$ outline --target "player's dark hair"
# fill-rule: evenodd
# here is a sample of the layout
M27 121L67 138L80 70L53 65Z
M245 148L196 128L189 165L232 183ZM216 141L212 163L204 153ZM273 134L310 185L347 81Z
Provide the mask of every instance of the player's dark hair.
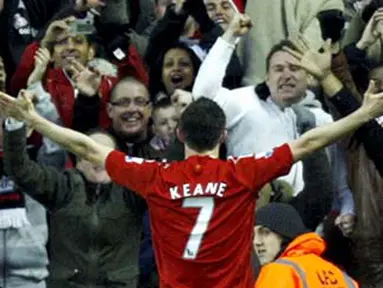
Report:
M273 46L270 50L267 56L266 61L266 69L267 73L269 71L271 59L275 53L276 54L278 52L284 51L284 47L290 48L292 50L296 51L296 49L295 47L290 40L281 40L281 41Z
M182 114L179 124L179 128L184 137L185 143L192 149L200 153L211 150L217 145L218 145L221 137L225 130L226 124L226 118L224 112L218 104L211 100L206 98L200 98L189 105Z

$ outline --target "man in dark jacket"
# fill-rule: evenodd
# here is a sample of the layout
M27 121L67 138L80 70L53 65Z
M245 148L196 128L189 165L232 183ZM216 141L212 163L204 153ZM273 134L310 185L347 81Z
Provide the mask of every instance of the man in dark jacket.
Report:
M149 124L152 108L148 91L145 85L141 82L131 77L127 77L119 81L113 89L110 100L106 105L108 115L112 122L112 124L108 130L115 140L117 144L118 149L131 156L149 159L159 159L163 156L161 152L157 152L151 147L150 142L152 135ZM100 108L102 101L98 95L88 95L80 93L75 101L74 110L73 129L84 132L97 127ZM140 255L141 265L141 287L156 287L151 279L156 278L154 255L151 244L151 239L148 213L144 217L144 230Z
M48 287L57 288L74 287L78 288L89 287L117 287L136 288L139 270L138 263L142 226L143 209L140 209L139 202L135 196L122 187L113 184L104 168L95 166L80 158L75 168L61 173L50 167L41 166L30 160L25 151L26 140L25 133L25 128L22 123L6 121L5 125L6 131L4 137L4 161L6 170L17 185L42 204L50 211L50 253L51 257L50 276L47 282ZM93 139L108 146L114 147L115 143L113 138L103 131L97 131L90 134Z

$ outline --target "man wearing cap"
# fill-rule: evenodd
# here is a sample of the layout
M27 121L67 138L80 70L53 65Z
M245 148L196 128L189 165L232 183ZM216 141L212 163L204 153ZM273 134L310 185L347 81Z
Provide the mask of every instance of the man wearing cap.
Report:
M291 205L280 203L271 203L257 210L256 215L256 225L254 229L255 234L254 239L254 248L260 262L263 267L255 284L255 288L266 287L283 288L288 287L305 288L314 287L359 288L358 284L345 273L331 263L320 257L326 248L326 242L316 234L310 232L304 225L298 213Z

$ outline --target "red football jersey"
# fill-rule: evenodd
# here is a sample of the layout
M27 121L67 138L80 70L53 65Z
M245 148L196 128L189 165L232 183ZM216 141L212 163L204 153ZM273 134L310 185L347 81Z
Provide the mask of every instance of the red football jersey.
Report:
M273 179L288 173L293 162L291 151L287 143L271 152L259 157L254 156L234 158L224 161L206 156L193 156L183 161L163 163L131 157L117 151L111 152L106 161L106 168L113 181L138 193L146 199L149 209L153 241L160 280L160 287L167 288L216 287L220 288L253 287L255 281L251 264L253 229L253 221L257 191Z

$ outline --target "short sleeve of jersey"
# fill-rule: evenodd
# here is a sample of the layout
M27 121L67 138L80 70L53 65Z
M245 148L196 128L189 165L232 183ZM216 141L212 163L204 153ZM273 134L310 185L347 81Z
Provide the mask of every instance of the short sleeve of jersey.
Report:
M235 167L237 174L245 185L253 191L256 192L266 184L278 177L288 174L293 164L293 158L291 150L288 144L285 144L267 153L262 153L251 156L241 157L233 160L235 162Z
M128 156L120 151L114 150L108 156L105 163L105 168L113 182L126 187L131 190L146 198L156 182L161 163L154 161Z

